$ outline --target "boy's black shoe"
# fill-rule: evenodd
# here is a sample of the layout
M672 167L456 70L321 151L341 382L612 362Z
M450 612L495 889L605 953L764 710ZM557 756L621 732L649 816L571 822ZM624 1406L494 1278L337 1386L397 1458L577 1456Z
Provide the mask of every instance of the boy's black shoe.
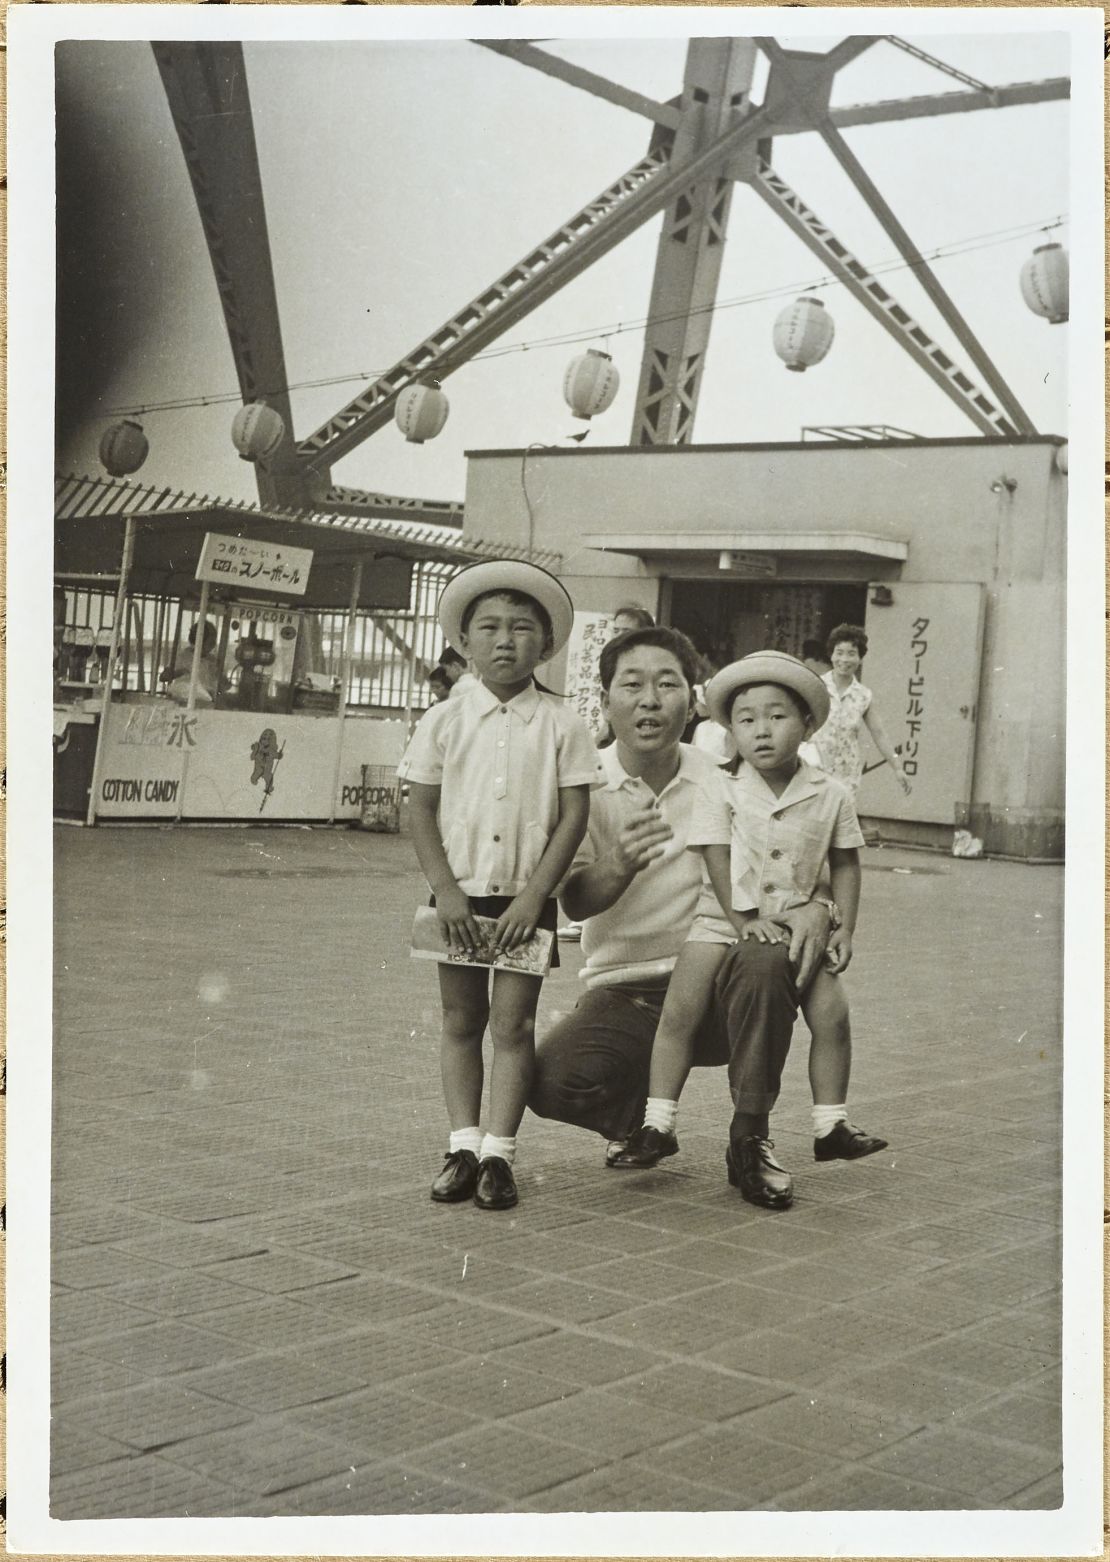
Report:
M828 1134L814 1140L814 1158L818 1161L827 1161L839 1158L852 1160L872 1154L888 1147L888 1140L866 1134L846 1121L841 1119Z
M467 1150L446 1153L444 1168L435 1179L431 1188L431 1199L438 1202L459 1202L470 1199L474 1193L478 1175L478 1159L474 1152Z
M730 1145L726 1153L726 1163L730 1185L738 1187L745 1201L761 1207L776 1210L790 1208L794 1194L792 1177L777 1161L771 1153L774 1142L751 1134Z
M511 1167L502 1157L490 1156L481 1161L478 1167L477 1181L473 1194L474 1202L480 1209L497 1210L510 1208L518 1203L518 1195Z
M676 1135L672 1132L661 1131L646 1125L635 1130L628 1140L624 1149L609 1162L612 1167L623 1169L648 1168L653 1167L663 1158L677 1153L679 1149Z

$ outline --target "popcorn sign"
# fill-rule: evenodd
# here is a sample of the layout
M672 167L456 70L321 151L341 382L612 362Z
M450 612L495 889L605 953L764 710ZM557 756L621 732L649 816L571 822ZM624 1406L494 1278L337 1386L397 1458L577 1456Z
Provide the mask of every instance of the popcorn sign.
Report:
M243 588L301 596L305 592L313 556L312 550L207 532L196 571L196 580Z

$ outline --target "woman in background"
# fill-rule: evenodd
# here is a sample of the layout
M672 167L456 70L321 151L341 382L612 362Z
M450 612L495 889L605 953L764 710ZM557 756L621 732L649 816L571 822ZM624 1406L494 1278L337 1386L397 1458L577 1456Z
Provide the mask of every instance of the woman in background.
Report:
M908 795L912 789L899 758L873 705L872 692L859 681L858 673L868 647L867 635L861 626L841 623L828 637L827 648L832 669L823 680L830 693L830 715L812 739L820 767L847 786L854 801L857 796L864 765L860 736L860 727L865 725L878 751L890 765L903 792Z

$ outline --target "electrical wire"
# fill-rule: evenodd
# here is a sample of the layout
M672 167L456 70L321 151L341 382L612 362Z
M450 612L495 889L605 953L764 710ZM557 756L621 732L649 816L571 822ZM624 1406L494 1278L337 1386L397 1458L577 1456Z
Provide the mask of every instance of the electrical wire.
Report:
M832 273L806 281L798 281L709 304L700 309L662 313L490 348L467 359L467 363L491 361L514 354L576 344L642 331L650 326L700 314L714 314L805 292L843 285ZM940 246L920 257L927 263L1001 246L1040 233L1050 232L1066 224L1067 216L1062 214L1050 219L987 232ZM242 403L242 390L236 390L107 409L96 415L97 420L122 416L139 417L157 413ZM356 383L371 383L389 371L381 369L346 373L289 383L282 391L287 392ZM869 274L876 277L918 268L916 264L897 258L868 267Z

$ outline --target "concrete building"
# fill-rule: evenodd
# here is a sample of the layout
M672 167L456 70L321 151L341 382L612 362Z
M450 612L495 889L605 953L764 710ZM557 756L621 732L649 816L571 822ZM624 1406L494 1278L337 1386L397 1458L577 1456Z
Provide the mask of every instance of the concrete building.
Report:
M466 530L487 539L561 553L561 573L583 618L633 599L691 635L702 652L719 662L770 645L799 655L803 638L822 637L842 620L863 624L872 642L862 676L914 782L911 797L904 798L884 765L863 779L861 813L878 821L886 840L950 846L954 826L969 829L988 853L1038 861L1063 857L1066 595L1067 445L1059 436L1017 438L823 440L781 444L468 451Z

